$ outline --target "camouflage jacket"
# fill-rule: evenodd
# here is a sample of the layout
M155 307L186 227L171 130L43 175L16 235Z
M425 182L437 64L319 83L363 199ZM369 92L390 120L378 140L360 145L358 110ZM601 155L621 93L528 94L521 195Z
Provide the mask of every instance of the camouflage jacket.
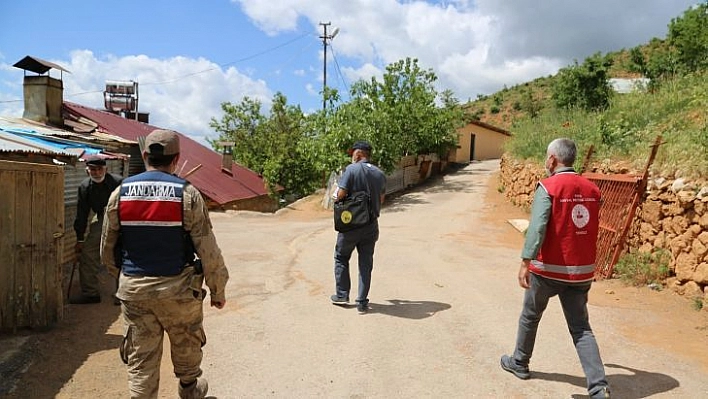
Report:
M188 183L184 188L183 207L183 222L185 230L189 231L196 253L200 258L203 266L204 278L209 289L211 300L223 302L225 298L225 287L229 277L228 271L212 230L212 226L206 205L199 191ZM150 276L128 276L121 274L118 291L116 295L121 300L137 300L187 297L193 295L195 271L193 267L186 267L180 275L156 277ZM120 235L120 226L118 210L120 188L112 192L107 204L102 228L101 249L101 260L110 272L115 274L119 271L114 255L114 251Z

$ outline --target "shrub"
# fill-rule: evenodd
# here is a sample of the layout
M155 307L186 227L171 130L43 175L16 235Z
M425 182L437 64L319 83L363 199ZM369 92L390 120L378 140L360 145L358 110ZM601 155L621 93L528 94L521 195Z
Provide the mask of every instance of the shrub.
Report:
M669 270L670 253L662 248L652 253L648 253L636 251L632 251L620 257L617 263L614 267L614 274L626 283L639 286L655 283L661 284L669 275Z

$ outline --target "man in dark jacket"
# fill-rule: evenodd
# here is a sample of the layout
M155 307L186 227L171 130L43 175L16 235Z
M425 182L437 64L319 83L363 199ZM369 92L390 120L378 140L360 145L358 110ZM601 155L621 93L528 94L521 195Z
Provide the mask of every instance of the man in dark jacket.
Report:
M337 201L344 200L349 195L357 192L366 191L370 200L372 219L369 224L344 232L338 232L334 258L335 294L330 297L333 304L342 305L348 303L351 286L349 263L353 250L357 248L359 273L358 294L356 299L358 312L363 315L369 308L368 294L370 289L375 245L379 237L378 219L381 207L384 201L386 180L385 174L377 167L370 163L369 159L372 149L371 145L365 141L357 141L349 151L352 158L352 163L346 167L338 183L338 190L336 196Z
M95 155L86 158L86 171L89 177L83 180L78 189L76 217L74 223L74 227L77 242L75 248L79 262L79 275L81 290L81 296L70 298L70 304L86 304L97 303L101 302L98 275L101 264L99 251L100 247L101 231L105 207L112 191L121 184L122 177L107 172L107 165L105 159Z

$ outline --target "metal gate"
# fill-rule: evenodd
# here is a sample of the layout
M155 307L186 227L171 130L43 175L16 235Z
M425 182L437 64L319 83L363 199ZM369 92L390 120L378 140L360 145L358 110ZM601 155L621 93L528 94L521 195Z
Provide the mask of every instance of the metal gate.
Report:
M627 233L635 216L636 209L643 196L647 182L649 169L655 158L658 148L661 143L661 136L658 136L652 150L642 175L621 174L609 175L597 173L582 173L582 175L595 183L601 191L600 220L600 227L597 242L596 268L595 277L598 280L611 277L613 269L623 250ZM583 168L585 170L593 149L589 149Z

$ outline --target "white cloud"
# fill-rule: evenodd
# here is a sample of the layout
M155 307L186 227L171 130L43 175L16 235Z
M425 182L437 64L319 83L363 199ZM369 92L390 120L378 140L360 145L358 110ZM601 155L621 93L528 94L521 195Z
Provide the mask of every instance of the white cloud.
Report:
M339 88L343 100L347 101L340 73L349 87L359 79L380 78L388 65L406 57L417 58L422 69L432 68L438 77L437 90L451 89L461 101L554 73L560 68L600 51L609 52L648 42L653 37L665 37L668 22L679 15L698 0L598 0L594 2L563 0L532 2L524 0L440 0L434 1L372 0L325 1L319 0L231 0L262 30L270 35L298 31L322 33L320 22L331 22L328 32L339 27L339 33L331 42L332 53L328 53L328 86ZM292 75L276 72L288 70L290 60L267 73L255 63L226 68L211 60L178 56L160 59L142 55L125 56L97 55L87 49L71 52L69 59L50 60L73 72L64 75L65 99L94 108L103 108L102 92L106 80L135 80L139 82L140 111L150 113L151 123L197 137L214 136L208 125L212 117L221 118L220 104L226 101L239 102L245 95L258 100L268 109L276 84L279 89L291 81L296 88L284 94L291 98L304 93L309 100L319 98L322 84L321 59L295 66ZM12 66L0 55L0 115L20 116L23 108L22 95L22 71ZM270 83L251 76L268 76Z
M319 22L328 21L341 30L332 43L338 57L350 61L343 69L352 84L355 79L375 76L389 64L406 57L417 58L423 68L432 68L439 77L439 86L452 89L459 99L473 98L480 93L486 94L512 85L555 73L560 68L571 64L574 59L582 60L596 52L609 52L645 43L654 37L664 37L670 20L680 14L698 0L599 0L594 2L559 0L532 2L524 0L459 0L437 1L356 0L331 2L316 0L282 0L274 3L257 0L232 0L262 29L273 35L283 31L292 31L305 22L321 33Z
M216 138L209 126L212 117L219 119L222 115L221 102L239 102L245 96L260 100L265 106L270 103L272 94L264 81L251 79L234 68L223 69L218 65L202 58L194 59L183 57L174 57L166 59L156 59L143 55L120 57L111 56L97 57L89 50L72 51L70 60L50 60L72 72L63 76L65 100L81 104L92 108L103 109L103 92L106 80L131 80L138 81L139 111L150 113L150 123L157 126L170 128L191 136L205 143L204 137ZM19 114L8 106L3 107L2 114L20 116L23 103L12 103L12 108L19 108ZM22 71L18 70L17 83L21 86Z
M357 68L352 68L348 67L342 68L342 72L350 82L355 82L362 79L367 80L373 77L375 77L380 81L383 76L384 70L381 69L369 63L366 63Z
M314 96L317 95L317 96L321 94L320 93L313 85L308 83L305 87L307 93Z

